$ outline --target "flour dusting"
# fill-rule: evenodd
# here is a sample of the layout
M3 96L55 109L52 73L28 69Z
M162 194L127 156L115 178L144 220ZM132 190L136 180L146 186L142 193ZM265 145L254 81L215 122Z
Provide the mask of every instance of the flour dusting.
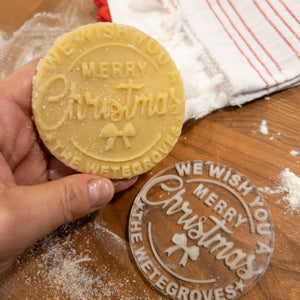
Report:
M284 192L287 192L287 195L283 197L283 200L287 201L292 210L296 210L300 209L300 177L299 177L288 169L288 167L281 172L280 176L282 183L282 188Z
M96 21L93 15L87 13L93 6L92 1L86 1L76 0L72 1L62 0L58 5L57 10L50 12L37 12L32 18L28 20L10 37L0 28L0 80L4 79L9 74L21 66L35 58L44 56L54 43L58 37L80 26Z
M262 120L260 127L260 132L265 135L268 135L269 133L268 127L267 126L267 122L266 120Z
M300 212L300 177L298 176L294 173L289 170L289 168L285 168L279 175L278 178L281 180L280 185L273 189L269 187L259 188L260 192L272 195L273 194L285 194L282 198L282 200L288 204L288 209L292 211L293 212Z
M300 152L295 150L291 150L290 153L292 156L299 156L300 154Z
M76 300L105 299L123 299L150 300L151 298L141 284L139 275L131 267L132 263L127 253L128 248L126 241L102 225L100 220L95 219L77 227L80 221L72 225L66 225L62 227L59 233L55 232L49 235L28 250L25 256L21 256L17 263L15 271L7 274L2 282L6 282L3 288L5 299L13 299L22 292L23 300L49 300L51 294L51 300L68 299ZM30 264L30 268L25 267ZM3 292L0 296L2 300Z

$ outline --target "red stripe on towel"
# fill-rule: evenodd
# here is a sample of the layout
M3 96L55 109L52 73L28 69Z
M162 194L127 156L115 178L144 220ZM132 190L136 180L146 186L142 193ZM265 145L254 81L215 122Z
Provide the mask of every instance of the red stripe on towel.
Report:
M300 40L299 35L293 30L281 15L275 7L271 4L269 0L266 0L268 4L273 11L277 16L289 30L298 40L299 42Z
M229 37L233 42L239 51L245 58L249 64L256 72L261 79L265 84L267 89L269 88L269 84L267 80L263 77L259 70L255 67L247 55L245 54L236 41L227 29L226 27L213 8L209 0L206 0L206 2L210 9L213 13L216 18L219 22Z
M286 3L285 3L281 0L279 0L279 1L284 7L287 11L294 19L299 25L300 23L300 21L299 20L287 5Z
M273 57L258 38L257 37L250 28L237 10L235 6L232 4L231 0L229 0L229 3L230 5L233 9L247 30L251 35L253 38L257 43L270 59L274 64L278 70L283 74L281 66L279 64Z
M300 60L300 56L298 52L288 40L283 34L276 26L268 17L259 5L256 0L253 0L254 3L257 8L264 17L273 28L278 34L282 39L290 48L295 54Z
M267 73L274 81L277 86L278 84L278 83L276 79L275 79L273 75L263 61L258 55L248 42L246 38L245 38L237 27L232 20L229 15L225 10L221 4L219 0L217 0L217 3L220 8L234 29L238 35L240 37L257 60L263 67ZM269 83L268 84L269 86Z

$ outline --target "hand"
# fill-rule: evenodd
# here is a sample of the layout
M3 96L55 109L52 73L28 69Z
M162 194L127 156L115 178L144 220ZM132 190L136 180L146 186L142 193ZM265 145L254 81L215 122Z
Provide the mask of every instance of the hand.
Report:
M64 165L48 154L44 152L40 142L32 120L31 100L32 86L32 79L35 73L38 60L34 60L13 73L0 83L0 273L4 272L16 259L22 252L38 239L62 225L96 211L110 201L115 193L131 186L137 180L135 178L113 182L107 178L86 174L79 174L69 175L75 172Z

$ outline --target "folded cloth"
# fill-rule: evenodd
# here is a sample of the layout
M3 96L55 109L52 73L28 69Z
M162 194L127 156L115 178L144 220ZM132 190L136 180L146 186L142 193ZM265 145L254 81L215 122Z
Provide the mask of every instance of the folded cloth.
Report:
M300 0L195 0L107 0L113 22L126 24L134 26L153 36L167 49L177 65L183 79L186 92L186 120L193 118L200 118L217 109L230 105L241 105L247 102L283 89L299 85L300 81Z

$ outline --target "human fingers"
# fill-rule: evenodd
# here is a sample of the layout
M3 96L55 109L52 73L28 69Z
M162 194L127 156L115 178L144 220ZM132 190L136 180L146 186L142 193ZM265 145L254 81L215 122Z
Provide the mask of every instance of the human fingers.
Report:
M2 81L0 83L0 92L1 98L17 104L26 114L30 114L31 112L32 82L33 78L36 73L36 69L40 58L31 61L20 68L8 76Z
M7 267L7 261L9 264L28 247L38 239L58 228L59 226L82 217L95 211L102 207L112 199L115 191L114 186L110 180L105 178L92 175L82 174L77 174L43 184L32 186L18 186L11 188L0 190L0 208L1 212L0 225L0 238L1 242L0 251L0 272Z
M77 171L68 167L60 161L54 157L51 157L48 164L48 177L50 180L54 180L73 174L78 173ZM125 179L112 180L113 183L115 188L115 192L120 192L127 189L131 186L137 181L138 177L136 176L131 178Z

